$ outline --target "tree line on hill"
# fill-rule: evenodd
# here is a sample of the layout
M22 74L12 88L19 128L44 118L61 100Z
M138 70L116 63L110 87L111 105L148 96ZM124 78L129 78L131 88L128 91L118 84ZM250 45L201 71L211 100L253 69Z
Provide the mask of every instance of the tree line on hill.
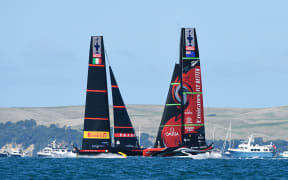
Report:
M81 148L82 140L82 131L71 129L71 127L59 127L53 123L49 126L37 125L36 121L32 119L28 120L23 120L13 123L12 122L0 123L0 148L7 144L22 144L22 148L25 149L34 143L34 148L33 155L37 155L35 154L54 140L71 148L73 144ZM153 146L154 141L154 137L146 133L141 133L141 145L145 148ZM274 140L272 143L276 145L278 153L288 149L288 142L284 140ZM221 150L224 142L223 140L214 140L214 142L208 139L206 144L213 143L215 148L217 148ZM261 138L255 138L255 143L260 144L269 144L270 141L266 142ZM240 144L240 140L233 140L234 147ZM228 147L228 143L227 141L226 150Z
M28 120L22 120L14 123L12 122L0 123L0 149L7 144L22 144L22 148L24 149L28 148L31 144L34 144L34 148L33 155L37 155L35 154L54 140L62 144L64 144L71 148L73 144L74 145L81 148L82 140L82 136L83 132L78 130L71 129L71 127L59 127L53 123L49 126L37 125L36 121L32 119ZM151 147L152 145L151 140L153 137L145 133L141 133L141 145L144 147Z
M47 146L47 144L54 140L57 140L57 142L66 144L67 145L76 144L80 144L81 134L79 131L71 129L70 127L66 128L66 127L61 128L54 124L51 124L49 127L41 125L37 125L36 120L30 119L32 120L22 120L15 123L9 122L4 123L0 123L0 148L7 144L22 144L22 148L25 149L34 143L34 149L33 153L34 155L43 148Z

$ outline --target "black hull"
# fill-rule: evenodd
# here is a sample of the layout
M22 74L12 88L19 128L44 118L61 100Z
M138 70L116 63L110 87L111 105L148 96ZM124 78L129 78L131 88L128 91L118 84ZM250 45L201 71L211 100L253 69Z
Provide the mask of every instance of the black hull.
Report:
M197 155L203 154L208 152L212 152L213 148L212 146L207 146L209 147L193 149L184 147L178 147L164 148L160 150L161 149L155 148L150 150L148 149L144 151L143 155L147 157L147 156L158 157L191 157Z
M112 154L110 153L115 154L117 153L109 152L78 152L77 155L82 156L97 156L103 154L110 154L108 153Z
M125 157L126 156L142 156L143 154L143 149L139 148L112 148L108 150L100 150L90 151L90 153L88 149L88 151L79 150L73 151L79 156L92 156L90 157L96 156L112 154L113 155L120 155ZM94 152L97 151L99 152Z
M77 157L82 158L124 158L122 157L126 158L127 156L127 155L122 153L116 152L112 152L111 150L107 151L101 151L101 150L98 152L94 151L93 153L93 151L89 152L85 151L84 152L80 150L81 151L76 152L77 156Z
M128 156L142 156L143 154L143 149L139 148L113 148L111 151L115 153L119 153L120 152L126 154Z

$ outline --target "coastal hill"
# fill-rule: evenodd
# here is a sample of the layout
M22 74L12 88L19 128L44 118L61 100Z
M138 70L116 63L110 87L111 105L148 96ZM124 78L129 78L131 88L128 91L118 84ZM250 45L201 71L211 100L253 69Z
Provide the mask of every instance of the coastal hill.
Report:
M212 139L214 133L215 139L225 139L230 119L232 123L232 139L245 139L252 133L259 137L263 137L264 140L276 140L274 139L288 140L288 135L287 131L288 127L288 106L279 106L281 107L261 108L205 108L205 119L206 139ZM48 126L52 124L56 124L60 127L70 127L74 129L82 130L83 124L84 106L64 106L62 107L18 107L0 108L0 122L3 123L8 121L15 122L20 121L18 120L32 119L36 120L37 124ZM147 133L152 136L156 137L164 106L162 105L127 105L127 109L137 134L140 126L141 133ZM111 107L110 112L111 121L113 122L113 112Z

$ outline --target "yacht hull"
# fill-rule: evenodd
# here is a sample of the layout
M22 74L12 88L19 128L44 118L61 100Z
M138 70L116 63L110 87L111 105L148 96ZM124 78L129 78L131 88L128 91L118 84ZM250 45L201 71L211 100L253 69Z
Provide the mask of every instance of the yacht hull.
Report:
M10 157L24 157L22 155L18 154L10 154Z
M197 155L208 153L212 152L213 147L211 146L206 147L208 148L190 149L192 148L180 147L161 148L152 148L143 150L143 156L148 157L192 157L192 158L196 156Z
M271 158L275 155L274 154L273 152L241 152L233 151L229 151L229 155L227 156L234 158Z
M111 152L78 152L77 154L77 158L125 158L128 157L124 154L115 153Z
M52 157L52 155L39 155L38 153L38 157L47 158Z

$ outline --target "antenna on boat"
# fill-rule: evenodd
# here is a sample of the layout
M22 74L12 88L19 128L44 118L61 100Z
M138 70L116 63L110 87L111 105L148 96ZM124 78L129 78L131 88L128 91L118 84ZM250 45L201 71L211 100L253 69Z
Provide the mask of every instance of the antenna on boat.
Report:
M141 148L141 127L139 125L139 145Z
M214 125L213 129L212 134L213 132L212 137L212 143L214 143L215 139L215 133L216 127Z
M226 135L222 148L221 153L225 153L224 152L226 148L226 143L229 138L229 143L228 148L231 148L231 121L230 119L229 128L227 131Z
M231 148L231 133L232 135L231 129L232 123L230 119L229 126L229 131L228 129L229 135L229 144L228 148Z

